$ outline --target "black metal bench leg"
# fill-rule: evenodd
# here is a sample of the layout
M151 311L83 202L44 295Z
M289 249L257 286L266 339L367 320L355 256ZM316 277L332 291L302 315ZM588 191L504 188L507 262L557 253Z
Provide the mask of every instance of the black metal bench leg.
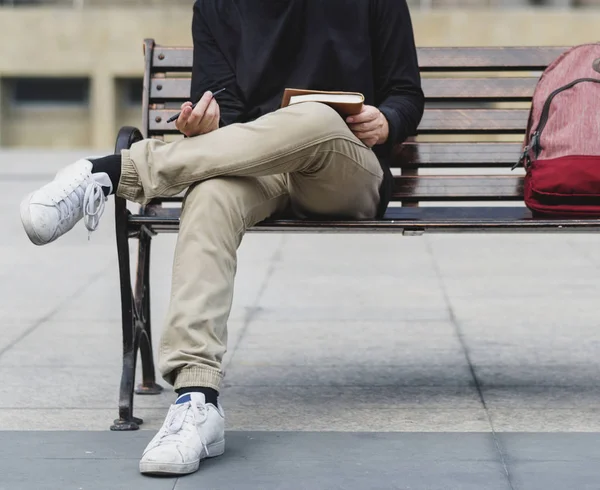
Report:
M111 430L118 431L137 430L143 421L138 418L133 417L133 396L138 344L138 340L135 329L134 305L130 274L129 240L127 226L128 212L125 199L115 197L116 213L116 234L120 279L122 315L123 345L123 362L119 396L119 418L114 421Z
M135 310L139 312L137 332L142 364L142 373L143 383L139 385L135 391L136 394L145 395L155 395L160 394L163 390L162 386L156 384L151 331L150 288L150 260L151 244L152 236L143 228L139 240L139 244L135 300L137 306Z

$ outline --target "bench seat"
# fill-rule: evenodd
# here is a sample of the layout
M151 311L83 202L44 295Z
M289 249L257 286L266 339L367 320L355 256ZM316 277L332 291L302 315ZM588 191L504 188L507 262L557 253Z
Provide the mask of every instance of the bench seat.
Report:
M600 230L600 219L533 219L529 210L523 207L460 207L421 207L417 208L395 207L388 209L383 219L358 221L282 219L268 220L252 228L249 232L354 232L359 233L370 232L398 232L407 235L416 235L428 232L442 233L469 232L545 232L574 231L587 232ZM146 208L145 214L132 216L129 221L132 233L136 234L141 227L146 227L152 234L165 233L177 233L179 226L180 209L153 205Z

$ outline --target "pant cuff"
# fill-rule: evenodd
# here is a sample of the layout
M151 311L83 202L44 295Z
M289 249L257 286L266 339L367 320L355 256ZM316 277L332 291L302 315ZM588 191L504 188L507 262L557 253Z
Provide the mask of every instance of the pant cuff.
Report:
M188 387L200 387L211 388L219 391L220 384L224 374L218 370L208 367L190 366L179 370L176 375L174 386L175 390Z
M118 196L134 202L139 202L143 195L143 190L139 176L130 156L130 150L122 150L121 157L121 175L117 191Z

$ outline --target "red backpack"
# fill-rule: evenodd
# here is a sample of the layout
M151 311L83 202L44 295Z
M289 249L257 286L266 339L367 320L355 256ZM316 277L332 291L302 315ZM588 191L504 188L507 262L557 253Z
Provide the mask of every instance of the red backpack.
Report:
M524 201L533 214L548 217L600 216L600 44L587 44L570 49L549 66L540 79L535 91L522 156L519 163L524 165L526 172L524 187Z

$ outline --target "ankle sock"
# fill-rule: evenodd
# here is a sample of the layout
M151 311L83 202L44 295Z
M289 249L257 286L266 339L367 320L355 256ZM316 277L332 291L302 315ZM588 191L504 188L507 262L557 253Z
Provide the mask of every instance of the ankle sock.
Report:
M177 396L181 396L190 393L200 393L204 394L206 403L210 403L217 407L219 392L211 388L201 387L187 387L176 390Z
M92 173L100 173L102 172L107 174L112 184L112 193L116 193L117 187L118 187L121 175L121 155L109 155L101 158L93 159L88 160L92 163ZM108 195L109 188L103 187L105 190L105 194Z

